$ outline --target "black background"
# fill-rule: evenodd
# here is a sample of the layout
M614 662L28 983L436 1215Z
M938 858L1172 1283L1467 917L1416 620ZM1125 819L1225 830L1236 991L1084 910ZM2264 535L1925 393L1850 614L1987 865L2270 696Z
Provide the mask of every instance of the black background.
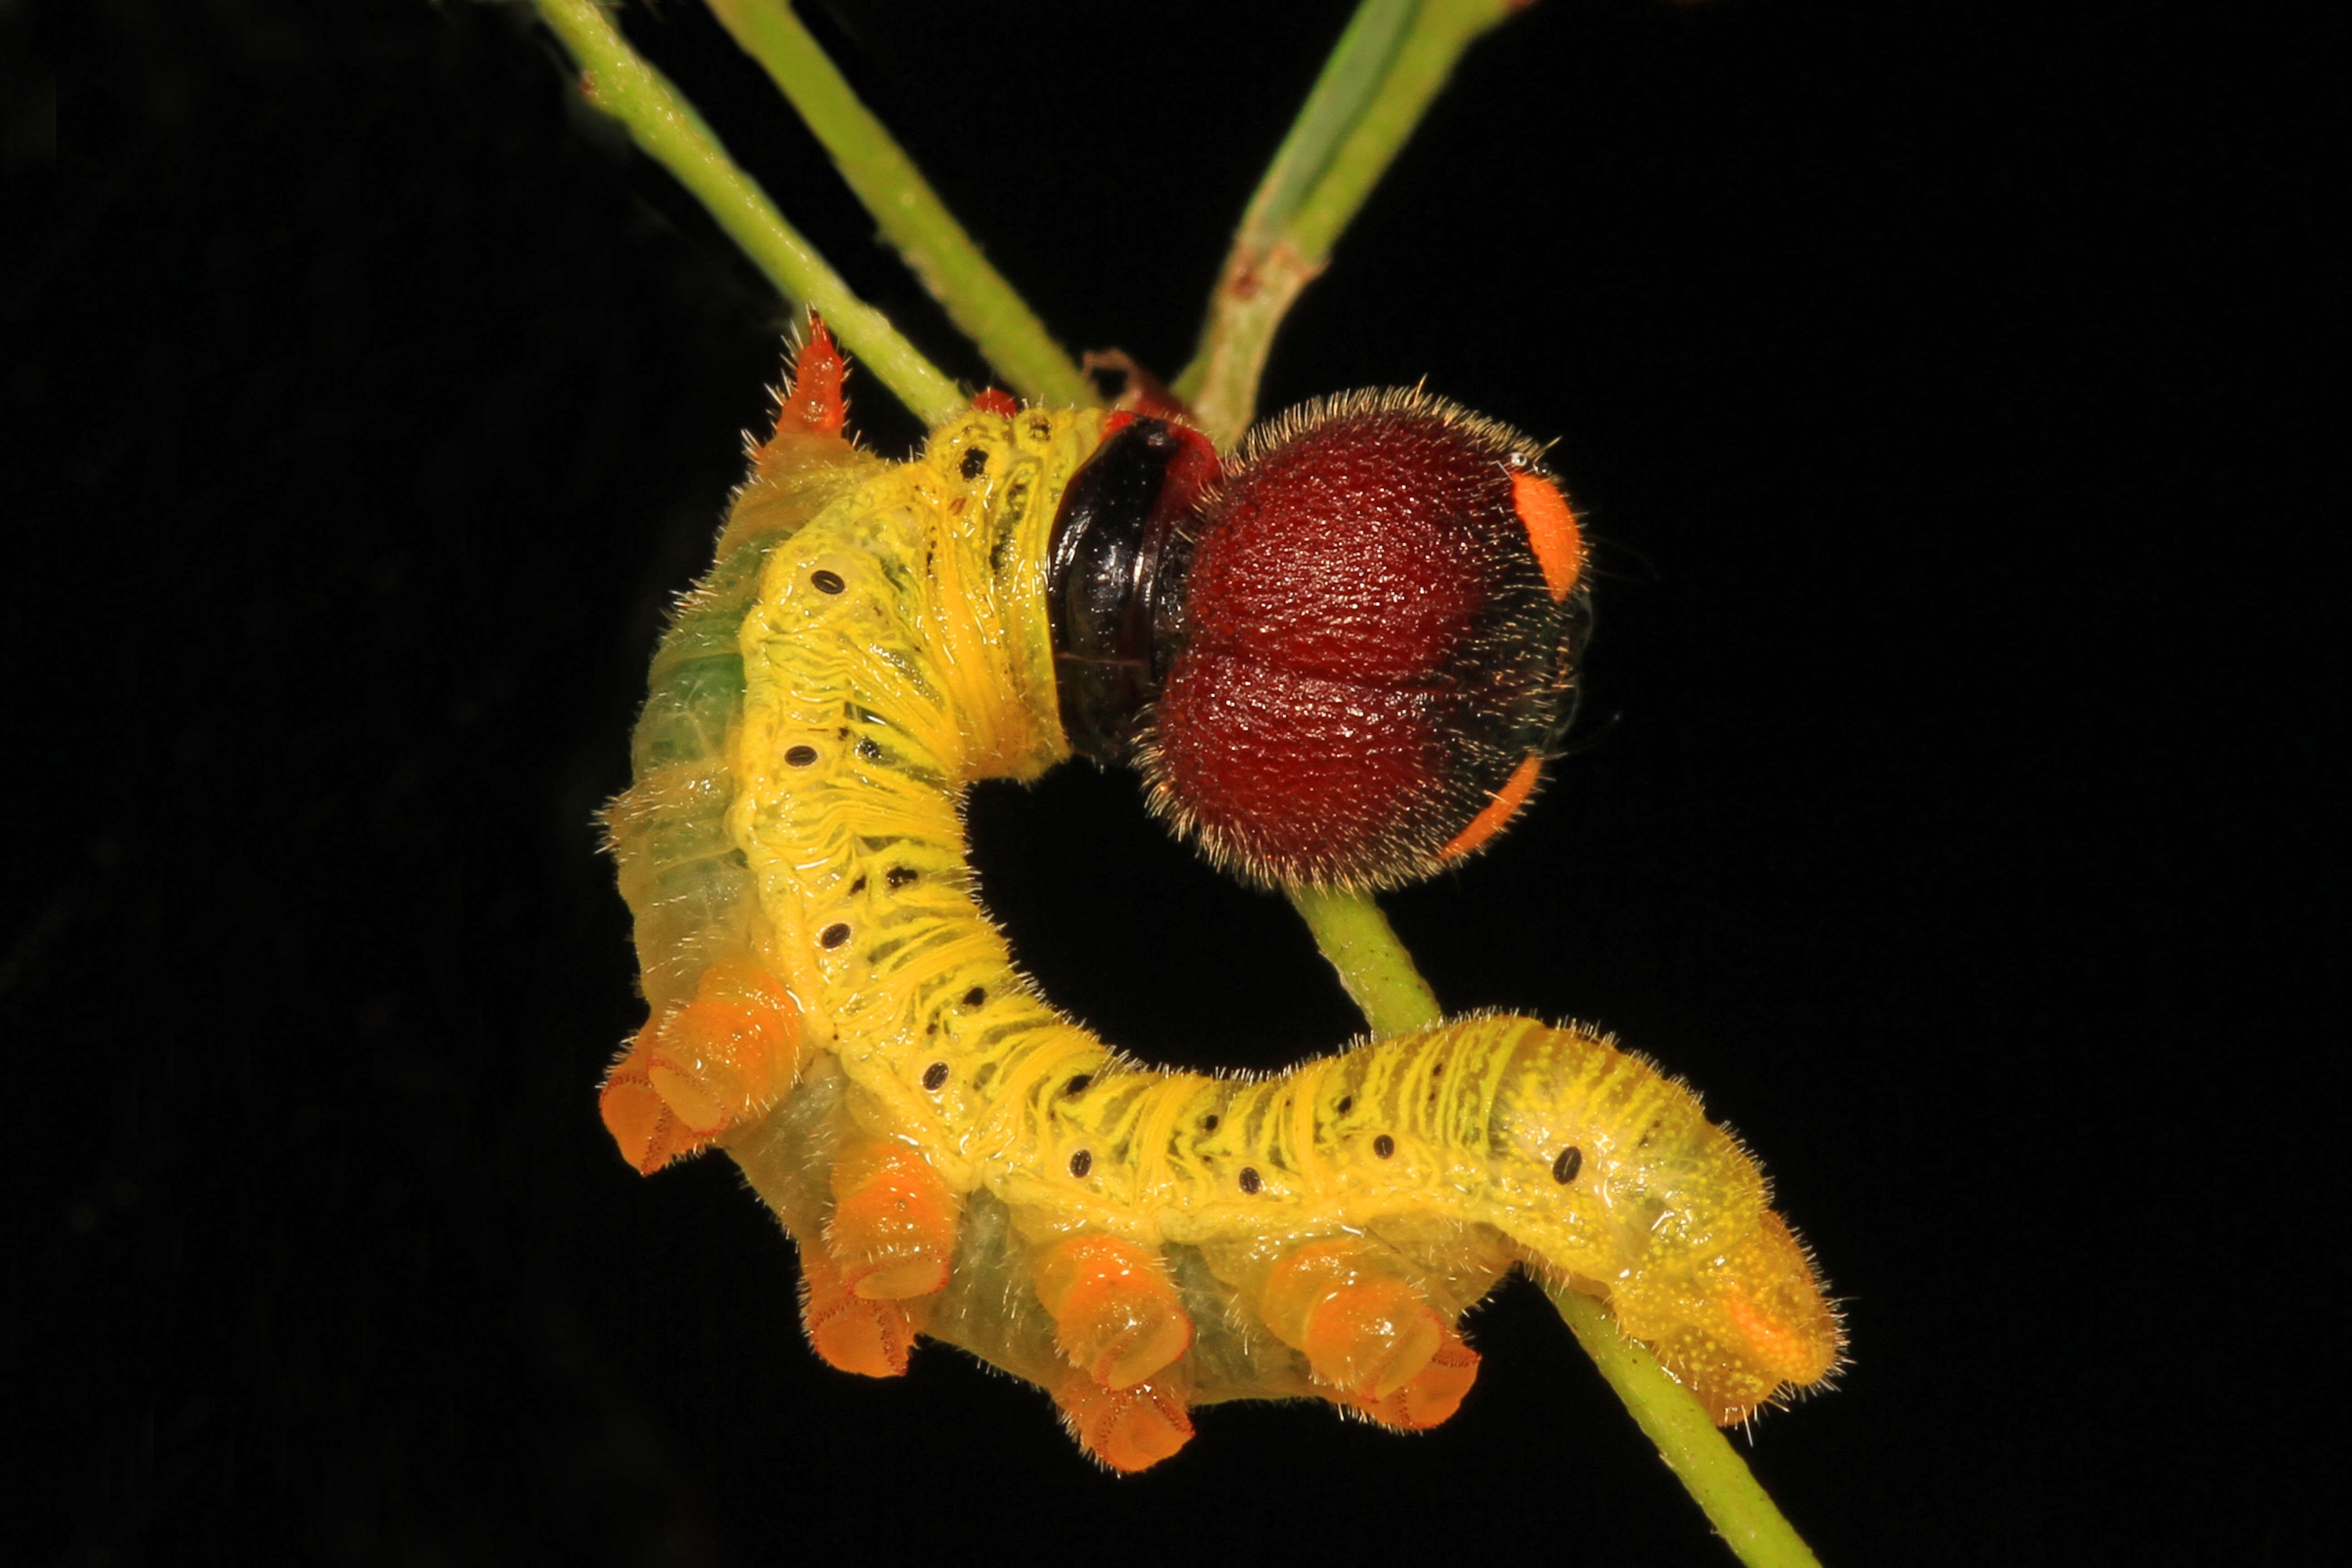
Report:
M571 100L552 47L511 7L206 3L7 14L7 47L61 59L61 151L13 170L42 220L10 227L6 392L37 553L12 571L13 872L0 1013L15 1075L16 1275L31 1310L17 1436L40 1449L12 1534L39 1561L890 1561L908 1554L1381 1563L1494 1549L1538 1560L1708 1564L1724 1554L1536 1293L1515 1288L1476 1317L1484 1377L1449 1427L1405 1440L1303 1406L1214 1409L1181 1458L1136 1480L1094 1472L1032 1392L939 1348L887 1387L830 1373L799 1342L791 1251L720 1160L638 1179L596 1123L593 1087L637 1016L624 911L588 823L625 776L625 740L667 597L697 572L778 362L783 308L687 198ZM2339 700L2298 602L2320 583L2283 468L2322 427L2291 382L2315 335L2287 258L2314 200L2303 130L2323 50L2242 14L2165 31L2143 5L2089 11L1549 0L1480 47L1282 333L1265 401L1413 379L1546 437L1599 542L1600 622L1575 756L1496 853L1388 903L1444 1002L1597 1020L1692 1080L1761 1155L1847 1306L1854 1361L1837 1391L1757 1426L1755 1467L1830 1564L2095 1560L2294 1562L2322 1470L2280 1418L2335 1404L2317 1296L2337 1246L2300 1170L2335 1074L2290 999L2334 891L2308 784ZM1179 367L1228 229L1346 7L945 5L835 0L815 20L857 83L1065 342ZM1223 883L1160 836L1124 778L1077 770L974 799L974 855L1022 958L1062 1005L1156 1062L1273 1068L1345 1038L1354 1016L1285 907ZM630 24L818 245L957 375L983 378L761 81L698 8L672 3ZM918 434L871 380L856 382L857 424L890 454Z

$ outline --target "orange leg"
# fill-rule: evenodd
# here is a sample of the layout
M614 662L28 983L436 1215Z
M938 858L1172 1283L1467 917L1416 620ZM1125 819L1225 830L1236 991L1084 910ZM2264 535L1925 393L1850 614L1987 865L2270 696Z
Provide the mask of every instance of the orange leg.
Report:
M877 1139L853 1138L844 1143L830 1175L835 1206L825 1235L825 1251L848 1290L866 1300L898 1300L932 1295L948 1283L960 1217L958 1202L929 1163L910 1148Z
M1192 1342L1193 1326L1159 1260L1142 1247L1108 1236L1084 1235L1064 1238L1043 1250L1037 1259L1036 1288L1040 1300L1055 1321L1057 1343L1067 1360L1108 1389L1124 1389L1142 1383L1181 1358Z
M1419 1430L1440 1424L1453 1414L1475 1380L1479 1358L1408 1277L1401 1260L1375 1247L1349 1239L1308 1244L1276 1266L1265 1282L1260 1312L1276 1336L1303 1352L1317 1381L1329 1388L1331 1398L1389 1426Z
M955 1199L929 1165L910 1149L879 1140L854 1137L845 1142L830 1174L835 1205L821 1246L802 1247L803 1327L817 1355L839 1370L874 1378L904 1375L915 1339L929 1321L938 1292L947 1283L959 1218Z
M1193 1429L1187 1414L1188 1390L1178 1368L1121 1389L1108 1387L1083 1371L1073 1368L1052 1393L1074 1437L1086 1450L1112 1469L1130 1473L1145 1469L1174 1454L1191 1439Z
M1190 1440L1189 1382L1180 1363L1193 1340L1193 1325L1158 1258L1143 1247L1105 1235L1080 1235L1055 1241L1036 1254L1035 1286L1039 1300L1055 1321L1057 1345L1071 1365L1051 1391L1072 1434L1087 1451L1109 1468L1124 1472L1142 1470L1171 1455Z
M1454 1327L1440 1321L1442 1342L1421 1369L1391 1393L1349 1400L1349 1405L1381 1424L1404 1431L1424 1430L1440 1425L1453 1415L1476 1378L1480 1356L1465 1342Z
M928 1321L934 1298L925 1297L909 1301L871 1300L857 1295L845 1281L842 1270L818 1249L803 1249L802 1309L804 1330L818 1357L838 1370L874 1378L904 1375L915 1338Z
M801 1032L799 1009L780 982L752 963L732 959L715 963L701 977L693 999L648 1022L608 1076L600 1093L600 1114L625 1158L646 1175L767 1112L797 1079Z

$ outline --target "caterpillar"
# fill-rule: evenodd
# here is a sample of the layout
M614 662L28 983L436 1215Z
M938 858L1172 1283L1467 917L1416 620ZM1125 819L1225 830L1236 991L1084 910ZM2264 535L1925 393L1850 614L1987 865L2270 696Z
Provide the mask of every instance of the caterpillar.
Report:
M632 746L633 783L604 816L635 930L648 1019L604 1080L601 1115L625 1158L646 1173L710 1145L731 1156L799 1248L806 1337L832 1366L873 1377L903 1374L919 1336L953 1343L1048 1392L1082 1448L1116 1471L1142 1470L1183 1447L1195 1406L1244 1398L1316 1398L1400 1430L1444 1422L1477 1375L1459 1321L1514 1268L1599 1298L1725 1426L1825 1378L1841 1359L1842 1331L1808 1254L1773 1209L1759 1169L1685 1088L1592 1031L1476 1016L1253 1079L1151 1070L1059 1015L1024 978L974 896L960 802L975 780L1034 777L1074 754L1139 767L1151 807L1219 864L1258 882L1380 888L1481 849L1526 801L1568 718L1586 615L1582 541L1572 510L1525 438L1418 391L1347 395L1274 420L1224 458L1170 413L1035 408L985 391L906 462L886 462L845 437L844 359L814 317L772 435L755 445L706 577L681 600L658 649Z

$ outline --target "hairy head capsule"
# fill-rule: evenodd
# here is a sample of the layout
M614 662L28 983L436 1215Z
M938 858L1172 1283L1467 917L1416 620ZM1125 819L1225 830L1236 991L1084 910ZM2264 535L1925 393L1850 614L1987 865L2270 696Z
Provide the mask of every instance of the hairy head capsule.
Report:
M1139 756L1154 809L1222 867L1259 883L1378 888L1418 879L1486 843L1528 798L1572 711L1576 662L1588 620L1582 542L1572 511L1530 442L1513 430L1418 391L1360 392L1305 405L1250 435L1200 510L1178 578L1181 610L1166 630L1165 672Z

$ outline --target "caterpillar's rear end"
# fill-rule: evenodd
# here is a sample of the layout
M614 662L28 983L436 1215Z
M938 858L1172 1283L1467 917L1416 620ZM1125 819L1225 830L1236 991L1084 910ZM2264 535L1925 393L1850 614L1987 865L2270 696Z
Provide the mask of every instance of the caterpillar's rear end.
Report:
M1809 1254L1769 1203L1769 1184L1732 1134L1706 1121L1696 1096L1642 1060L1591 1035L1499 1019L1519 1032L1488 1122L1495 1176L1486 1211L1533 1271L1549 1281L1602 1298L1626 1333L1648 1343L1719 1426L1742 1422L1762 1406L1828 1378L1842 1359L1843 1331Z
M641 1171L715 1142L738 1161L802 1251L804 1327L825 1361L866 1376L903 1373L919 1335L951 1342L1048 1390L1084 1447L1115 1469L1146 1468L1190 1440L1190 1408L1239 1398L1311 1397L1406 1431L1448 1419L1479 1371L1461 1319L1515 1267L1600 1299L1726 1425L1829 1375L1842 1352L1837 1320L1752 1161L1682 1087L1595 1035L1512 1017L1481 1017L1369 1044L1258 1081L1153 1072L1125 1059L1036 996L973 900L956 802L976 778L1030 775L1070 752L1144 767L1160 808L1221 863L1262 880L1386 886L1481 848L1526 802L1568 710L1586 612L1576 520L1523 438L1419 394L1367 395L1313 406L1228 464L1171 422L1030 409L987 393L908 465L881 464L842 438L841 361L819 327L720 542L718 562L665 637L635 746L635 783L607 814L653 1015L604 1085L604 1121ZM1300 552L1298 528L1336 509L1349 520L1336 568ZM1254 609L1187 601L1189 577L1230 584ZM1285 574L1320 586L1329 601L1259 603ZM1234 714L1244 738L1221 753L1218 730Z

